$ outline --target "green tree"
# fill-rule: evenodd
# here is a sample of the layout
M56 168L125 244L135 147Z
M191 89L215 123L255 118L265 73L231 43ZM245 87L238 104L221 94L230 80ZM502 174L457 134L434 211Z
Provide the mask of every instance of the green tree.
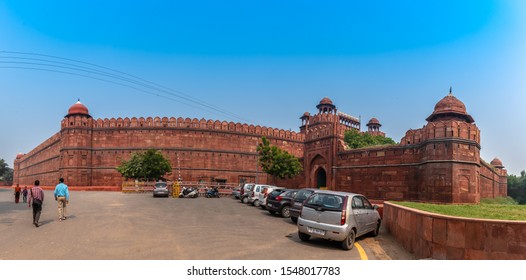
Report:
M271 146L270 143L266 137L262 137L262 143L258 144L257 151L259 155L259 161L261 166L264 172L270 175L275 178L285 179L286 178L292 178L298 175L303 169L299 159L285 151L275 146Z
M0 181L9 182L7 183L12 183L13 179L13 169L9 168L7 164L4 159L0 159Z
M164 157L160 151L154 149L150 149L145 152L141 152L133 153L131 159L128 161L122 161L120 165L117 167L117 171L121 173L125 178L138 179L143 179L149 181L158 179L167 173L171 172L172 169L170 161Z
M520 177L515 175L508 175L507 180L508 178L508 196L512 197L512 198L520 204L526 204L526 171L523 170Z
M368 133L362 133L357 130L353 129L345 132L344 139L345 143L352 149L356 149L361 148L373 146L384 145L393 145L397 143L391 138L378 135L372 135Z

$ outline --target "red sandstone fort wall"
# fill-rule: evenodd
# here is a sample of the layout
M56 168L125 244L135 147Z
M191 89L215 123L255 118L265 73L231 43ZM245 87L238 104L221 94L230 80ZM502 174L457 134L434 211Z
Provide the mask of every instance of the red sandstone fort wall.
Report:
M481 160L480 177L481 198L491 198L507 196L507 175L504 170L500 170L488 164Z
M230 183L237 183L242 181L274 184L286 187L316 187L326 175L325 185L331 189L362 193L372 199L409 200L454 203L478 203L481 197L494 197L506 194L506 171L480 161L480 132L469 115L463 112L463 104L450 95L438 103L429 122L421 129L409 130L398 145L346 151L342 143L344 132L350 129L359 129L359 119L337 114L331 100L324 98L318 106L321 112L313 116L304 113L301 133L245 124L213 120L182 118L129 118L93 119L81 105L75 104L61 123L62 130L27 154L15 160L15 182L31 184L34 179L39 179L46 185L53 185L58 177L64 177L70 186L119 186L124 180L115 168L124 160L128 160L133 152L152 148L160 150L172 161L173 171L165 177L175 181L179 176L186 181L220 181ZM273 180L262 172L257 162L256 146L262 136L266 136L272 144L281 148L302 159L305 170L300 176L286 180ZM451 99L462 106L461 111L449 112Z
M63 158L61 164L62 175L73 186L91 185L96 186L119 186L124 178L114 169L124 160L128 160L133 152L151 148L161 150L171 161L173 169L172 173L167 175L167 179L176 180L180 175L184 180L191 181L202 180L206 182L218 180L236 184L242 180L267 184L267 177L259 167L256 172L257 160L256 147L262 136L266 136L271 143L299 157L303 156L303 143L304 135L295 132L238 123L191 119L159 118L91 119L76 116L62 120L62 147ZM291 180L292 185L297 184Z
M385 147L362 149L351 150L338 153L337 164L333 169L335 179L338 183L336 187L337 190L359 193L363 194L371 199L400 200L416 200L420 183L418 175L420 157L420 153L418 149L411 147L391 146L393 147Z
M15 161L14 184L18 183L22 185L32 185L35 180L40 180L41 185L52 185L56 183L59 177L60 155L60 133L57 133L46 140L27 154Z

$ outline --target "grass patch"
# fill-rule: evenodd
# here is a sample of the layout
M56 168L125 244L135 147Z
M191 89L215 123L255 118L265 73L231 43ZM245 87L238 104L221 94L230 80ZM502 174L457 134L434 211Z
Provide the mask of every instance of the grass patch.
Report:
M507 220L517 220L526 221L526 205L519 205L509 204L513 203L507 199L503 199L502 203L497 203L498 200L483 201L478 205L445 205L411 202L392 202L392 203L424 211L451 216L486 219ZM503 203L509 203L507 204L502 204Z

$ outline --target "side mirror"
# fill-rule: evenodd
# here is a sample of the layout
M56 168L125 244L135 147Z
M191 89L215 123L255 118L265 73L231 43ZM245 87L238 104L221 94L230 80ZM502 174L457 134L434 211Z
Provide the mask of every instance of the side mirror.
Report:
M378 210L379 208L379 206L378 205L374 205L373 208L374 210Z

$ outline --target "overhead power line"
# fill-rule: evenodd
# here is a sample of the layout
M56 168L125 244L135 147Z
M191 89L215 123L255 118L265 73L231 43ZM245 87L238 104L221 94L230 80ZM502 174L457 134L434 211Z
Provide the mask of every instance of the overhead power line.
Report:
M45 71L78 76L102 81L133 89L143 93L171 100L198 109L204 110L214 114L218 114L247 122L251 122L243 117L208 103L181 91L175 90L170 88L124 72L107 67L83 61L56 56L37 53L5 51L0 51L0 68L5 68L31 70Z

